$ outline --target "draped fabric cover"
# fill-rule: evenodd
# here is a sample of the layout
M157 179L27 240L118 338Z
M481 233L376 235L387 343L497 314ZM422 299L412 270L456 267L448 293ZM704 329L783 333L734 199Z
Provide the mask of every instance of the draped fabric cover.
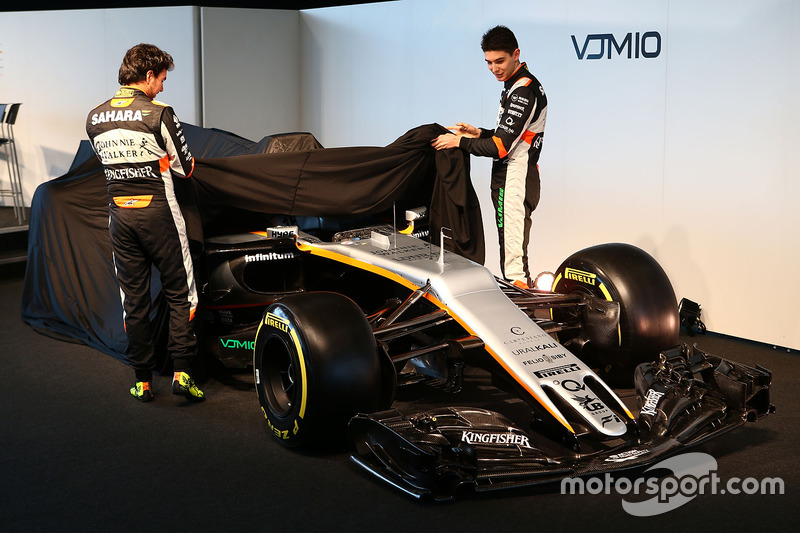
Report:
M445 241L448 248L482 264L484 259L484 239L478 200L469 178L469 156L459 150L435 151L428 145L431 139L446 130L435 123L414 128L386 147L353 147L324 149L309 133L290 133L266 137L257 143L230 133L183 124L196 164L192 178L175 181L195 256L201 255L204 236L261 230L279 218L306 217L356 218L396 214L402 222L404 209L429 205L431 235L438 235L440 227L451 228L453 239ZM120 296L114 273L108 230L108 200L103 170L87 141L83 141L67 174L38 186L32 200L27 265L21 308L23 321L41 333L65 340L84 343L125 362L127 341L123 328ZM156 270L151 291L154 301L153 324L164 324L165 307L158 304L160 287Z

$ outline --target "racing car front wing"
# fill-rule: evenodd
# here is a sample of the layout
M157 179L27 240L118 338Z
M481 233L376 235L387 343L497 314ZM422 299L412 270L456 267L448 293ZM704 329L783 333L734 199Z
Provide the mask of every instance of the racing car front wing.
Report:
M605 441L578 448L564 446L522 427L501 414L474 407L444 407L408 415L394 409L377 413L357 415L349 423L349 433L357 451L351 456L356 464L412 496L444 500L453 498L462 490L486 491L545 483L571 477L642 467L773 412L774 408L769 401L770 371L758 366L752 367L732 362L684 345L661 353L657 361L640 365L635 371L635 387L640 407L634 430L621 437L609 437Z

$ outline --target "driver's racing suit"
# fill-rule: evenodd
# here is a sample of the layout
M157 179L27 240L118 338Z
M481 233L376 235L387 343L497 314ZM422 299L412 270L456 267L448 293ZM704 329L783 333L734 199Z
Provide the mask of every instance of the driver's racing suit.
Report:
M123 301L123 320L129 343L127 353L139 381L149 381L154 363L154 339L150 318L151 306L150 284L151 266L155 265L161 275L162 289L169 308L169 353L172 357L175 372L188 372L195 345L192 321L198 300L191 257L184 219L176 198L172 181L174 177L187 178L192 174L194 160L186 144L182 128L172 108L150 99L143 91L130 87L121 87L114 97L92 110L87 119L86 129L94 150L104 167L109 197L109 227L115 269Z
M546 95L539 81L528 70L525 62L504 82L496 130L481 129L480 138L461 137L459 147L471 154L493 157L491 184L491 195L495 210L499 241L501 270L504 278L513 281L523 281L530 286L530 276L527 253L531 224L531 214L538 204L540 193L540 179L537 165L543 141L547 109Z

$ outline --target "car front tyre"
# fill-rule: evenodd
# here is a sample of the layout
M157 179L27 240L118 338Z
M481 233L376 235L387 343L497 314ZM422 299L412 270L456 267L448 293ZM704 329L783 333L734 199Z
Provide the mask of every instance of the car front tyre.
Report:
M264 312L255 340L253 364L256 389L263 414L270 429L279 442L288 447L305 447L329 444L343 438L348 420L357 413L374 411L380 403L381 371L374 335L361 309L349 298L337 293L318 292L292 295L270 305Z

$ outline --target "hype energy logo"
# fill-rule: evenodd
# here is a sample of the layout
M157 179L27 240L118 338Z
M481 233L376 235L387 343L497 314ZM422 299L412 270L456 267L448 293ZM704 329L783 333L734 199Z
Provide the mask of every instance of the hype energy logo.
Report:
M615 479L608 473L601 477L597 476L586 478L567 478L561 481L561 494L618 494L622 496L622 507L630 516L647 517L663 514L678 508L699 496L728 494L737 495L785 495L784 481L780 478L765 478L761 479L733 477L724 481L717 473L717 462L710 454L694 452L668 458L648 468L645 473L660 470L670 470L670 475L658 477L641 477L634 479L620 477ZM615 462L623 462L647 453L645 450L627 457L620 454L612 460Z
M586 35L582 41L575 35L570 36L578 60L589 60L612 59L612 55L629 59L651 59L659 56L662 49L662 38L659 32L655 31L632 32L620 37L610 33L594 34Z

